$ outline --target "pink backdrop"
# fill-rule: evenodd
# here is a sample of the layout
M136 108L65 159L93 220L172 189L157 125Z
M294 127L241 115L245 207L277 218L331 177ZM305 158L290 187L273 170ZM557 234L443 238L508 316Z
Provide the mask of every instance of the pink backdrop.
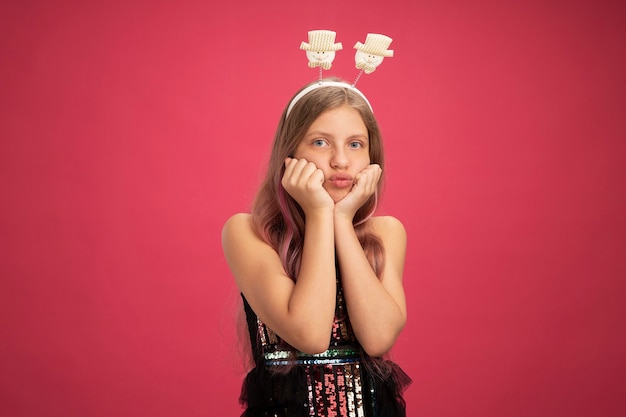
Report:
M407 395L409 416L623 416L626 412L625 352L626 200L624 193L626 145L626 13L622 1L402 1L320 1L222 2L108 1L5 1L0 8L0 243L0 416L238 416L237 398L242 374L235 348L233 308L237 295L220 248L220 227L231 213L247 210L263 169L278 116L291 93L316 76L298 47L309 29L334 29L344 46L330 73L353 79L353 45L371 31L391 35L396 55L358 83L373 103L386 139L388 163L384 211L400 217L410 234L405 278L410 318L393 356L415 380Z

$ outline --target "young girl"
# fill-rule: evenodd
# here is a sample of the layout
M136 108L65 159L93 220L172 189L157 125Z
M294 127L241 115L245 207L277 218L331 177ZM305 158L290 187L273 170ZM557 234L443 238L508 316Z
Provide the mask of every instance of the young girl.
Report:
M345 82L324 80L310 85L294 97L283 114L275 136L267 174L254 203L251 214L236 214L227 221L223 230L223 250L242 296L255 367L248 374L242 387L241 402L247 407L242 416L350 416L405 416L405 403L401 394L411 380L396 364L384 358L395 342L406 321L406 307L402 281L407 236L403 226L395 217L373 217L382 183L383 151L379 128L365 96Z

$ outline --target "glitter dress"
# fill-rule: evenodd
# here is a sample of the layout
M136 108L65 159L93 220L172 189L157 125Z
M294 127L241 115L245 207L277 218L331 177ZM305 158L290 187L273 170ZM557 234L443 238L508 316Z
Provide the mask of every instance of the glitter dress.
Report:
M356 339L349 320L339 279L337 285L337 299L334 324L328 350L320 354L310 355L296 351L281 339L258 318L242 294L255 365L244 380L240 400L246 408L241 417L405 417L405 403L401 393L412 381L396 364L388 360L370 357L365 353Z

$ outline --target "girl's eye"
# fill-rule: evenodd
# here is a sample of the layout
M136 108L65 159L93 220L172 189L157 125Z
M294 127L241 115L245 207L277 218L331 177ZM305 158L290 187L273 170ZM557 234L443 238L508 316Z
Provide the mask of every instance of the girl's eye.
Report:
M351 142L349 145L350 148L356 149L362 147L362 144L359 142Z
M320 139L313 141L313 145L316 146L323 146L325 145L325 141Z

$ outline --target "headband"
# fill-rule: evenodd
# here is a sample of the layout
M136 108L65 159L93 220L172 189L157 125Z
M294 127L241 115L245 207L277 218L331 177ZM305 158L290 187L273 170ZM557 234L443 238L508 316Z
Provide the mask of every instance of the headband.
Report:
M346 88L351 90L355 92L363 98L368 105L371 111L373 111L372 107L365 95L353 85L351 85L345 82L335 81L321 81L317 83L312 84L305 88L296 95L292 100L287 108L286 117L289 115L296 103L306 95L311 92L317 89L324 87L337 87Z
M365 43L357 42L353 48L357 50L355 56L356 68L360 70L353 83L349 84L345 82L327 81L322 81L322 69L330 69L335 56L335 52L343 48L341 42L335 43L336 32L328 30L314 30L308 32L308 42L301 42L300 49L305 50L308 61L308 66L312 68L319 67L319 82L308 86L298 93L291 101L286 112L286 118L297 102L310 92L323 87L338 87L351 89L364 99L372 111L372 107L365 95L355 87L363 72L370 74L380 65L385 57L392 57L395 51L387 49L392 41L390 37L380 34L367 33Z

